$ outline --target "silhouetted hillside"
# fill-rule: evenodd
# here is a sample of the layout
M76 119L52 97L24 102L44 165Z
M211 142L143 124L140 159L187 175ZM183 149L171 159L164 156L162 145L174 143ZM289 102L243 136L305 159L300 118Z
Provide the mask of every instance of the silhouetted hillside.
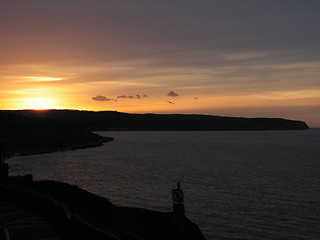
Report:
M173 114L131 114L108 111L99 112L64 110L36 111L20 110L18 111L14 111L14 113L25 116L33 116L63 121L78 127L96 131L100 130L303 130L309 128L305 122L275 118L251 118L229 117L224 117L208 115L195 115Z
M6 155L14 153L23 154L37 153L54 151L59 149L63 150L101 144L106 139L103 137L67 123L52 119L47 119L25 115L27 116L23 116L14 112L0 111L0 139L4 139L3 142Z
M172 212L160 212L139 208L121 207L114 205L105 198L99 196L88 192L75 186L60 182L50 181L32 181L31 175L24 176L10 177L0 183L0 199L17 205L30 210L43 216L53 225L61 237L61 239L70 240L114 240L118 239L137 240L161 240L165 239L170 240L180 239L191 240L205 240L198 226L183 215L176 215ZM185 238L181 238L183 229L185 232Z
M138 208L120 207L114 205L106 199L88 192L75 186L64 183L51 181L41 181L33 183L33 187L38 191L47 194L64 203L71 211L79 214L87 219L89 219L97 226L110 231L122 231L131 232L138 236L143 237L143 239L177 239L175 236L175 232L176 228L174 224L174 217L172 212L161 212ZM205 240L199 228L187 218L183 217L185 219L187 235L186 239L195 240Z

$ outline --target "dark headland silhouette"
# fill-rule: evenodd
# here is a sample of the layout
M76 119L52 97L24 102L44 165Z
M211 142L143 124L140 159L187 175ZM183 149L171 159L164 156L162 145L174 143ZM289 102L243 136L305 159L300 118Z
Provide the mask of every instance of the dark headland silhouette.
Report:
M103 111L99 112L70 110L52 110L42 111L22 110L10 111L19 116L37 117L57 120L71 124L71 125L93 131L114 130L171 130L175 131L202 130L206 131L223 130L302 130L309 129L308 125L304 122L279 118L254 118L232 117L227 117L208 115L186 114L131 114L112 111Z
M113 140L111 137L107 138L91 132L95 131L124 130L163 131L217 131L240 130L302 130L309 129L308 125L304 122L277 118L252 118L226 117L207 115L165 114L132 114L109 111L98 112L71 110L46 110L42 111L26 110L2 110L0 113L0 139L5 139L5 155L20 154L31 154L89 147L98 146L104 142Z
M98 146L102 145L105 142L113 140L112 138L104 137L73 125L65 122L52 119L29 116L23 116L13 111L0 111L0 139L2 143L4 151L3 153L5 158L15 155L24 155L41 153L74 149Z

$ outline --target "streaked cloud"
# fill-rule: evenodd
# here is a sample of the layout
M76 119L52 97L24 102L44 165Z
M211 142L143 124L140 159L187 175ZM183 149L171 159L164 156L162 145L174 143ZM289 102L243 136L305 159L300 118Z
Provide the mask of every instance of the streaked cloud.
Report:
M59 81L63 80L65 78L54 77L34 76L29 76L25 77L22 77L25 79L37 82L44 82Z
M121 95L117 96L117 99L137 99L146 98L149 96L147 95L143 95L137 94L135 95Z
M126 98L131 99L135 98L135 96L129 95L130 96L125 95L121 95L116 97L119 99L120 98Z

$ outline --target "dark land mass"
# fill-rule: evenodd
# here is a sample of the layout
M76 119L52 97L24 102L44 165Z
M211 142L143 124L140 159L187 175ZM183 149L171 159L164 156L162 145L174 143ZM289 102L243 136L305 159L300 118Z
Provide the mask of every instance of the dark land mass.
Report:
M161 114L131 114L107 111L99 112L63 110L34 111L30 110L21 110L17 111L0 111L0 138L7 157L17 154L31 154L96 146L100 145L105 141L109 141L113 138L105 138L90 131L117 130L170 130L174 131L185 130L209 131L216 130L303 130L309 128L305 122L282 119L254 118L238 118L203 115ZM64 239L135 239L139 240L148 239L188 239L199 240L204 238L199 228L184 216L136 208L120 207L114 205L106 199L90 193L69 184L50 181L28 181L10 177L6 180L1 177L0 186L0 196L3 201L13 202L35 211L46 216L58 230ZM8 171L6 163L1 163L1 176L6 176ZM181 235L183 228L185 232L184 236Z
M278 118L253 118L231 117L226 117L207 115L166 114L132 114L109 111L98 112L69 110L54 110L42 111L22 110L12 111L12 112L19 115L37 117L62 121L78 127L93 131L122 130L142 130L151 131L155 130L168 131L217 131L240 130L302 130L309 129L308 125L305 122Z
M50 181L33 181L31 175L20 177L8 177L8 164L0 161L0 199L4 204L9 203L11 207L24 208L42 216L56 229L62 239L69 240L79 239L114 240L118 239L137 240L166 239L205 240L198 226L182 215L177 215L172 212L161 212L138 208L122 207L116 206L106 199L66 183ZM90 112L68 111L0 111L0 135L2 152L0 151L0 158L16 155L40 153L97 146L113 139L100 136L89 131L94 128L82 123L96 123ZM19 233L23 237L22 239L35 239L27 233ZM62 118L54 117L55 114L62 114ZM69 121L63 116L67 116L71 115ZM88 114L92 117L83 118ZM12 239L18 239L11 235ZM47 235L43 231L41 234Z
M103 142L111 140L113 138L106 138L68 123L53 119L42 118L29 115L23 116L10 111L0 111L0 135L1 143L5 157L9 157L15 155L21 155L32 154L56 151L90 147L101 145Z
M61 237L66 240L88 239L103 240L114 240L118 239L137 240L155 240L166 239L171 240L175 239L194 240L205 240L198 226L193 223L183 215L177 215L172 212L160 212L137 208L121 207L114 205L105 198L90 193L75 186L64 183L52 181L32 181L32 176L25 176L23 177L10 177L6 180L0 181L0 200L21 206L45 217L55 228Z

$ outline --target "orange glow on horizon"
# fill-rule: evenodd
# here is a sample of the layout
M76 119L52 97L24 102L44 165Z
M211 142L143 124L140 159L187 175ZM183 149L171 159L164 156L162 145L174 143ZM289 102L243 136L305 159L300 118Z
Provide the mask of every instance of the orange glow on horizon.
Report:
M63 90L61 87L43 87L40 85L35 83L30 86L31 88L24 88L24 85L21 85L21 88L11 89L6 90L8 91L3 91L3 95L5 96L4 100L1 106L2 109L32 109L36 110L51 109L62 109L62 103L65 102L65 98ZM42 77L40 81L53 81L51 80L43 80L46 79Z
M276 109L280 108L287 109L294 107L300 108L305 107L315 107L319 105L318 96L319 89L289 90L266 90L258 92L248 91L244 90L235 92L232 88L228 88L224 91L210 92L204 87L199 86L187 88L182 88L162 85L155 80L148 82L153 78L143 79L139 79L135 81L122 80L122 81L111 80L107 77L98 81L86 81L86 74L81 74L80 69L78 74L66 72L57 68L53 69L46 69L48 74L29 74L24 76L20 74L8 75L4 79L1 91L2 93L2 100L0 103L0 109L14 110L23 109L43 110L58 109L69 109L93 111L114 111L130 113L164 113L207 114L211 115L240 116L257 117L255 116L272 117L282 117L298 119L308 121L309 115L304 119L304 113L299 115L295 114L293 110L286 115L283 113L265 112L271 108ZM104 96L106 100L101 100L95 101L91 98L98 95ZM170 89L177 91L178 96L167 96ZM56 72L56 74L49 74L51 72ZM314 119L314 115L309 118Z
M30 98L16 99L14 106L12 109L27 109L40 110L55 109L59 109L61 108L59 104L58 105L58 101L52 98L40 97L36 97L34 98Z

